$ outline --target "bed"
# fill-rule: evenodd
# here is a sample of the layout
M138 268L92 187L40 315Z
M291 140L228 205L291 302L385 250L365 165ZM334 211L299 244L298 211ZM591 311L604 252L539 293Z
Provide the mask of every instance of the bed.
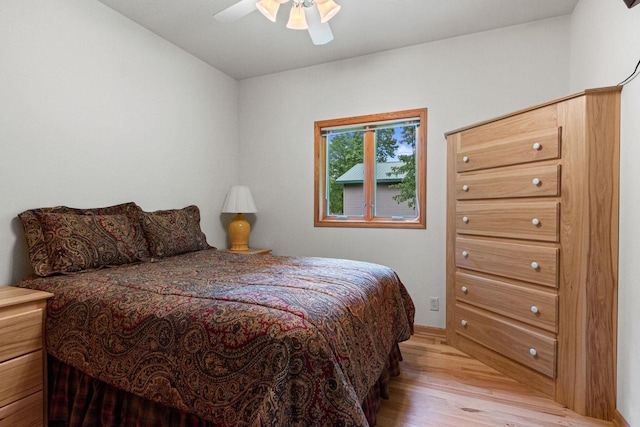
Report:
M200 230L198 208L145 213L133 203L114 207L86 210L61 207L27 211L20 216L25 228L32 263L38 275L24 280L17 286L48 291L56 295L47 304L46 345L49 356L49 413L51 425L258 426L375 426L375 414L389 377L398 373L399 343L412 334L414 308L411 298L393 270L380 265L339 259L239 255L210 248ZM96 228L113 243L97 245Z

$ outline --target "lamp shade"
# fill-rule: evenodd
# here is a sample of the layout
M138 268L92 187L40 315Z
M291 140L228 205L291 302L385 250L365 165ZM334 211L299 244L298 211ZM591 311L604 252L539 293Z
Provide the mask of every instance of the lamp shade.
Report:
M277 13L280 6L280 2L273 0L261 0L256 3L256 8L266 17L273 22L276 22Z
M258 212L249 188L245 186L241 186L232 186L227 195L221 211L223 213L254 213Z
M342 6L337 5L334 0L328 0L321 2L317 2L317 7L320 13L321 18L321 22L324 23L330 20L334 16L338 13Z
M289 20L286 27L290 29L300 30L304 30L308 29L308 25L307 25L305 13L302 6L293 5L291 8Z

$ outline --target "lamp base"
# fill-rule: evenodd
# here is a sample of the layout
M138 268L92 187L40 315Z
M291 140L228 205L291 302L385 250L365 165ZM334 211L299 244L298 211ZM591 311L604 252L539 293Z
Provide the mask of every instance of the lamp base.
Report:
M228 231L231 242L231 251L248 251L248 244L250 233L250 224L242 214L238 213L233 219L229 225Z

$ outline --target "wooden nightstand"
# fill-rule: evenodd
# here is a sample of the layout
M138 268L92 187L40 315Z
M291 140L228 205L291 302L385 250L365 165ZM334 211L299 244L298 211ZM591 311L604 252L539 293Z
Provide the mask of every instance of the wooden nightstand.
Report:
M250 249L243 251L232 251L229 249L223 249L222 251L236 254L249 255L270 255L271 253L271 249L264 249L250 248Z
M46 352L44 348L44 323L46 311L46 302L53 294L34 290L5 286L0 286L0 379L0 427L33 427L46 425L47 416L46 391Z

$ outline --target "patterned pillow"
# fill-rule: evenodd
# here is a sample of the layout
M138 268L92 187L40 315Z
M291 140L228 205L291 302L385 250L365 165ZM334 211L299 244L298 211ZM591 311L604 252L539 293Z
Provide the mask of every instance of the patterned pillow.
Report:
M206 235L201 231L200 224L200 214L198 206L192 205L182 209L170 210L163 210L152 212L141 212L142 226L148 242L151 256L156 257L164 257L210 248L206 241Z
M92 214L103 215L125 215L133 225L136 236L144 236L139 220L139 215L141 211L140 207L132 202L107 207L90 209L84 209L72 208L64 206L52 207L28 210L18 215L23 225L24 230L29 251L30 260L35 273L41 276L47 276L51 270L49 264L47 248L44 241L44 237L38 215L45 213L60 213L84 215ZM135 239L140 246L136 248L139 254L141 259L149 258L147 244L144 238L140 239Z
M38 213L38 218L41 225L48 258L48 270L45 274L66 273L112 265L126 264L144 259L148 252L141 252L139 248L144 244L144 237L136 232L135 225L124 215L101 215L95 214L83 215L64 213Z

